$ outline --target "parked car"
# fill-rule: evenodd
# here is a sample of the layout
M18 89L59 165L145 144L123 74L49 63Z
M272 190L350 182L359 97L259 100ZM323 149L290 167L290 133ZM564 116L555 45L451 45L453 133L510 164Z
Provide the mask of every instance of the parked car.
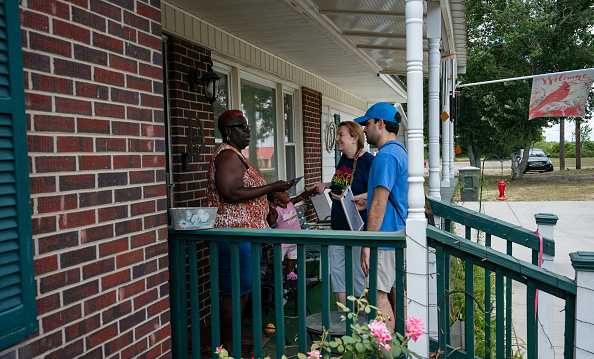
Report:
M525 172L531 171L542 172L549 172L553 171L553 165L550 159L550 154L545 154L541 149L535 148L531 148L529 154L528 163ZM522 159L524 149L519 149L517 156L519 161L523 160Z

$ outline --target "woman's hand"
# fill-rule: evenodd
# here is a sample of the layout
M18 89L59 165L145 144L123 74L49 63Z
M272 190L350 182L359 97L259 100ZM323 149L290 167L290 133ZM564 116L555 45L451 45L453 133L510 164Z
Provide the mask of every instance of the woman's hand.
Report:
M315 190L315 194L322 194L326 188L327 189L329 187L329 183L316 183L310 187L310 190Z
M276 222L278 218L278 213L276 209L276 207L272 202L268 202L269 208L269 212L267 216L267 221L270 226L274 225Z
M367 208L367 192L354 196L351 200L351 201L355 202L358 211L366 210Z
M291 182L283 181L285 180L280 180L271 184L271 185L274 189L273 192L282 192L286 191L290 188L291 188L293 184Z

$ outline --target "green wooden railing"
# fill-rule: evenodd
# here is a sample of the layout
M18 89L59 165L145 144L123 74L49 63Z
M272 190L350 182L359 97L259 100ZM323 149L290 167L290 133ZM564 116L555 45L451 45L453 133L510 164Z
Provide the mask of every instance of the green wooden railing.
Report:
M450 289L450 271L453 257L461 259L464 264L465 292L474 293L474 271L478 266L485 269L484 281L485 309L490 310L495 304L495 338L491 338L492 314L485 314L486 331L485 336L485 348L492 348L492 341L495 340L495 353L489 351L488 357L507 358L512 357L512 280L527 285L527 351L529 359L538 358L538 330L535 303L536 291L540 290L565 300L565 338L564 357L570 359L573 355L573 348L576 286L572 280L537 267L540 239L537 234L528 230L454 204L437 201L430 199L433 214L442 218L443 231L429 226L427 233L429 246L436 249L437 275L437 296L438 303ZM450 321L449 313L450 303L449 298L445 298L443 308L439 315L442 325L440 334L441 350L454 353L453 357L474 358L475 341L474 310L472 298L465 296L465 329L466 347L464 351L450 347L449 325ZM512 256L513 243L532 249L532 264L521 261ZM503 254L490 248L493 236L507 240L507 253ZM543 237L543 253L554 256L554 241ZM464 230L464 238L451 234L452 222L462 225ZM484 244L472 242L473 237L472 228L485 234ZM491 298L491 274L495 272L495 298Z
M199 294L198 268L197 241L206 241L210 243L210 291L211 347L215 348L220 345L219 291L218 272L218 241L230 241L231 258L233 317L240 318L239 294L239 264L239 253L238 246L240 242L251 242L253 325L250 331L256 334L263 332L261 297L260 264L261 244L273 243L274 265L276 357L280 358L285 352L284 346L277 344L285 341L285 326L283 304L281 243L296 243L298 252L297 267L298 282L297 287L297 322L299 338L307 338L306 319L307 298L306 287L306 245L313 244L320 245L320 256L322 295L322 324L329 329L330 315L330 289L328 254L328 245L338 245L345 246L346 287L347 293L353 293L352 246L366 246L371 248L370 269L370 288L376 288L377 247L396 247L396 268L397 288L396 313L404 313L404 249L406 245L403 233L390 233L312 230L248 229L224 228L190 231L177 231L169 228L170 295L172 318L172 349L174 358L188 358L190 342L192 347L191 358L200 358L200 332L205 329L200 327ZM241 352L241 323L236 320L233 324L233 344L235 353ZM254 358L263 358L261 335L254 335ZM396 331L404 333L404 319L396 315ZM308 351L307 340L299 340L299 351L304 354ZM370 303L376 303L376 290L370 290ZM348 302L349 306L353 309L353 302Z

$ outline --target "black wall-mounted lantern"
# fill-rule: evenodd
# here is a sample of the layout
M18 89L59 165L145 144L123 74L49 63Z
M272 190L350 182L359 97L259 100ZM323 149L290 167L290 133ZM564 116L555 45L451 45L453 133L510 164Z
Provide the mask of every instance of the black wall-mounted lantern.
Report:
M189 85L191 90L195 92L199 92L199 85L198 81L200 80L205 90L205 96L208 102L212 105L216 100L217 95L219 86L220 78L213 70L213 63L211 59L201 60L197 67L189 69ZM198 78L199 68L203 63L207 63L207 72L200 78Z

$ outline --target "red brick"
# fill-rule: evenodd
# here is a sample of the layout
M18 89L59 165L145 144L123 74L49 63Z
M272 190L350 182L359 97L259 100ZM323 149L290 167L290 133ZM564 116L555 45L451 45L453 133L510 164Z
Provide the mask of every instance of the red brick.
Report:
M146 17L155 21L160 22L161 18L161 14L160 9L157 9L148 5L141 3L137 3L137 14Z
M78 133L89 133L110 134L110 125L109 121L105 120L96 119L90 118L77 118Z
M76 171L76 161L75 157L68 156L60 157L51 157L35 157L36 171L38 173L56 172L69 171Z
M75 268L45 277L40 279L40 293L42 294L70 285L74 284L80 281L80 271L78 268Z
M108 256L116 253L120 253L126 251L130 249L127 238L118 239L110 242L100 244L99 249L101 258L102 257Z
M47 36L33 32L30 32L30 48L41 52L54 54L66 57L71 57L71 47L69 42L62 40L58 39L54 37Z
M84 352L84 341L81 339L76 341L54 351L44 356L44 359L60 359L80 357L84 353L85 358L92 359L97 357L96 351L92 352Z
M115 224L115 229L117 237L118 236L136 232L142 230L142 220L140 219L131 219L133 220L119 222Z
M146 248L146 257L145 255L146 260L147 260L156 256L160 255L167 254L168 250L168 246L166 242L161 242L153 246Z
M99 293L99 284L98 279L90 282L85 283L73 288L69 289L63 291L63 297L64 305L70 304L84 300L89 297L91 297Z
M106 343L104 347L106 355L110 355L117 352L133 343L134 341L134 336L132 330L116 338L108 343Z
M37 199L38 203L38 213L47 213L58 212L75 209L77 208L77 194L71 194L69 195L62 195L47 197L41 197Z
M153 167L157 167L164 168L166 165L166 160L165 155L143 155L142 158L142 167L144 168Z
M60 59L56 58L54 61L54 74L61 75L70 77L74 77L87 80L91 80L91 66L87 64L79 62Z
M138 16L133 13L128 11L124 11L124 23L128 25L132 28L134 28L140 31L143 31L148 32L150 29L150 24L148 20L139 16Z
M93 152L93 139L88 137L81 137L79 136L75 137L69 136L70 137L61 136L57 138L57 152L78 152L76 153L84 152Z
M95 186L95 176L92 174L84 174L80 175L69 175L59 177L59 185L60 191L87 189L94 188Z
M127 218L128 214L128 208L127 204L122 206L112 206L108 208L100 208L98 211L99 218L99 222L109 221L118 219Z
M115 262L113 258L108 258L103 260L97 261L83 266L83 280L87 280L87 279L91 278L111 272L115 269Z
M116 257L116 264L118 269L124 267L141 262L144 258L144 251L143 249L139 249L134 251L121 254L117 256Z
M153 50L160 51L162 50L162 42L160 37L157 37L153 35L149 35L143 32L139 32L138 35L138 44L146 46L153 49Z
M130 138L128 141L128 146L129 152L155 152L155 141L152 139L134 139Z
M19 358L31 358L40 356L45 353L55 348L59 347L63 345L62 337L62 333L59 331L51 334L46 334L39 339L29 342L23 346L18 349Z
M25 93L25 105L28 110L35 110L39 111L52 112L52 97L38 94L29 93Z
M102 278L102 286L103 290L105 290L130 281L130 269L126 269L112 274L106 275L106 276Z
M134 330L136 339L137 338L141 338L148 334L152 332L158 332L160 325L158 317L153 319L148 321L148 322L144 323L139 326Z
M102 312L102 317L103 323L108 323L112 321L120 318L132 312L132 304L130 300L123 302L118 298L118 304L109 308ZM125 330L119 330L122 332Z
M87 344L87 348L92 348L105 342L114 337L117 333L117 325L113 324L102 329L96 332L89 335L86 339Z
M70 117L52 116L44 115L34 115L34 123L35 131L42 131L61 132L74 133L75 128L74 123L74 118Z
M140 340L136 340L134 344L134 345L131 346L125 349L121 352L120 359L126 359L137 358L140 353L144 352L147 348L147 341L146 339L142 339Z
M106 86L99 85L92 83L81 82L77 82L76 87L76 92L77 96L91 98L95 100L109 100L109 94L108 87Z
M130 174L130 184L149 183L153 183L155 179L153 171L131 171Z
M62 21L54 18L53 23L53 33L55 36L59 36L84 43L85 44L90 44L90 31L80 26L78 26L70 22Z
M147 202L136 203L131 205L131 216L136 216L149 213L153 213L156 210L154 201L145 201Z
M41 136L29 135L27 138L28 149L29 153L38 152L54 152L54 144L53 137L45 136Z
M125 168L139 168L140 166L140 156L136 155L137 156L131 155L122 155L120 156L113 156L113 165L114 169Z
M58 270L58 260L57 255L54 255L41 258L36 258L34 261L34 270L35 276L37 276L49 273Z
M43 318L42 321L43 332L49 332L63 326L69 323L81 318L81 308L79 305L75 305Z
M80 212L68 213L60 214L59 218L60 228L61 229L75 228L90 225L96 223L96 218L94 210L89 210Z
M80 237L81 237L81 243L88 243L113 237L113 224L106 224L108 225L97 226L90 228L82 229Z
M142 128L142 135L148 137L164 137L165 135L165 127L163 126L149 125L143 125Z
M26 11L21 8L21 24L23 28L29 28L46 32L50 31L49 30L49 21L48 17L42 14L37 13L29 11Z
M116 36L123 39L131 42L136 43L136 39L137 30L129 26L123 26L119 23L113 21L109 21L108 27L109 31L109 34Z
M104 33L106 29L106 19L103 17L93 13L76 7L72 7L72 17L73 21L93 28Z
M153 228L159 226L163 225L167 225L167 216L165 212L161 213L160 213L150 216L146 216L144 219L144 223L145 229ZM165 211L166 209L166 199L164 199L164 206L161 208L158 209Z
M123 53L123 41L110 36L106 36L96 32L93 32L93 45L96 47L111 51L118 53Z
M129 75L126 76L127 82L127 87L131 89L137 89L135 90L145 91L149 92L152 91L152 81L150 80L137 77Z
M74 50L74 59L89 63L98 65L107 66L108 65L107 58L108 55L106 51L92 48L88 47L88 45L79 45L81 44L73 44Z
M31 53L23 50L23 67L26 69L41 71L46 72L50 72L50 56L35 53Z
M116 118L125 118L125 107L120 105L116 105L105 103L95 103L95 115L98 116Z
M109 291L111 292L103 293L99 296L88 299L84 302L84 310L86 316L93 313L104 309L116 303L117 301L116 291Z
M138 70L137 67L137 61L132 60L128 58L124 58L119 56L111 55L109 56L110 68L115 69L136 74Z
M61 306L60 301L60 293L56 293L45 297L36 297L37 316L41 316L46 313L53 311L57 309Z
M147 309L147 313L149 317L153 316L161 312L165 311L169 309L169 298L163 298L158 302L154 304L149 306Z
M79 322L73 324L66 327L65 333L66 341L70 341L76 338L79 338L85 336L92 331L101 327L101 321L99 315L95 315L95 316L85 319Z
M115 6L111 5L104 1L91 0L90 9L95 13L111 18L115 20L120 21L122 17L122 10Z
M136 123L124 122L120 122L112 121L112 134L116 136L140 136L140 126Z
M79 156L79 170L88 170L107 169L111 168L111 157L106 155L92 156L91 155L87 156L83 155L84 156Z
M133 299L134 307L135 308L139 308L143 307L149 303L151 303L158 299L158 291L155 289L151 290L147 290L142 294L137 296Z
M31 10L35 10L43 12L53 16L56 16L65 19L69 19L69 6L61 1L55 0L29 0L28 5Z
M150 77L156 80L162 80L163 73L161 68L155 66L151 66L146 64L139 64L139 73L140 75ZM154 47L155 50L161 51L161 41L160 39L152 38L154 41L153 46L157 46L158 43L158 47ZM139 41L140 39L140 32L139 34Z
M105 83L110 85L119 86L124 86L124 74L104 69L99 68L95 68L94 79L98 82Z
M30 177L29 180L30 183L29 186L31 194L36 194L54 192L56 191L55 177Z
M164 271L153 275L146 278L147 284L147 289L153 288L167 282L169 278L169 273L168 271Z
M96 259L96 247L92 246L69 251L61 254L60 257L60 268L66 268L72 266L76 266L82 263L89 262Z
M69 79L62 78L49 76L44 74L32 73L31 78L32 89L40 91L56 93L61 94L73 94L73 81Z
M119 152L126 152L126 139L122 138L97 138L95 144L96 152L106 152L110 151Z
M153 113L150 109L127 106L127 117L125 118L132 120L141 121L152 122L153 117Z
M62 250L79 245L78 237L78 233L75 231L71 232L63 232L49 236L40 238L37 240L38 250L40 254L48 253L53 251Z
M56 112L65 113L69 113L88 116L92 115L92 107L91 102L84 100L78 100L70 98L63 98L55 97L56 107Z
M123 287L118 290L118 297L122 300L130 297L134 297L139 294L144 292L145 290L145 283L144 279L141 279L129 285L127 285Z
M142 246L144 246L148 244L156 242L155 233L156 232L152 231L150 232L149 232L137 235L131 237L132 247L132 248L136 248Z

